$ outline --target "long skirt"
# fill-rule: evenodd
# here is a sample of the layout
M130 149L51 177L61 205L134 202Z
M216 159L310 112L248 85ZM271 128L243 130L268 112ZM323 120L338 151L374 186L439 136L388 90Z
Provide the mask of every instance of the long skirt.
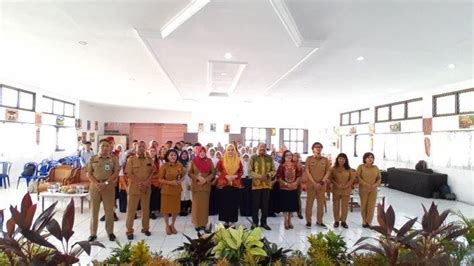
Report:
M238 221L238 215L239 193L239 189L231 186L227 186L219 190L220 199L219 202L219 220L225 222L229 222L234 223Z
M279 208L281 212L294 212L298 211L298 191L296 190L280 190L279 194L280 194Z
M270 192L269 209L268 213L271 215L275 214L280 212L280 187L279 182L275 182Z
M213 216L218 214L218 203L219 197L218 195L220 191L215 187L217 186L211 186L211 189L209 201L209 215Z
M249 217L252 216L252 179L248 178L245 178L241 180L243 180L244 188L240 190L240 194L241 194L239 207L240 209L240 215Z
M192 223L196 226L194 227L199 227L206 226L208 222L209 210L209 204L210 192L208 191L194 191L192 194Z
M161 205L160 209L162 214L179 214L180 212L181 198L181 194L175 195L161 194Z
M155 187L153 185L151 189L150 204L150 210L151 212L156 211L160 211L161 199L161 190L159 187Z

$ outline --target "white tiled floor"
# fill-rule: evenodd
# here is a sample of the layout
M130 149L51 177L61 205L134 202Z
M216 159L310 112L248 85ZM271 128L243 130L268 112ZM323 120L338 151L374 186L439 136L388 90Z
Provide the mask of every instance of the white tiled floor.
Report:
M196 233L191 222L191 217L178 217L176 228L180 234L167 237L164 231L164 222L162 218L150 221L152 236L147 237L140 233L141 220L135 220L135 242L144 238L153 251L162 251L164 255L173 256L172 250L179 246L185 239L181 233L196 237ZM295 229L287 231L283 227L283 218L281 217L269 218L268 222L273 231L264 231L264 235L271 241L287 247L305 252L307 248L306 237L312 233L317 233L323 230L314 226L310 229L305 229L305 222L295 217L293 221ZM421 204L423 204L428 208L432 200L385 188L381 188L381 193L386 196L386 206L392 205L396 213L396 223L397 227L404 223L408 218L418 216L420 221L423 211ZM374 235L373 231L362 228L359 209L349 214L348 221L349 229L337 228L332 228L333 219L331 202L328 202L328 211L325 215L324 221L330 227L326 230L333 230L343 235L348 243L349 250L359 237ZM85 265L94 259L101 260L105 259L110 253L110 248L115 247L115 243L108 241L105 231L104 224L100 221L98 239L104 243L107 249L94 248L90 257L85 254L81 255L81 264ZM80 215L79 202L76 202L76 216L73 241L84 240L89 236L89 210L86 202L84 213ZM9 205L19 205L26 189L24 184L19 190L13 188L5 190L0 187L0 209L8 209ZM434 200L441 210L449 209L460 210L468 217L474 217L474 206L463 203L443 200ZM119 213L119 221L115 223L115 233L122 244L127 241L125 233L125 214ZM67 202L59 202L57 210L57 219L61 224L62 214ZM240 216L238 224L249 226L248 218ZM214 223L218 222L217 216L211 216L210 221ZM32 197L36 202L36 193ZM9 211L5 210L8 219ZM38 206L38 214L42 206ZM454 219L453 216L447 219Z

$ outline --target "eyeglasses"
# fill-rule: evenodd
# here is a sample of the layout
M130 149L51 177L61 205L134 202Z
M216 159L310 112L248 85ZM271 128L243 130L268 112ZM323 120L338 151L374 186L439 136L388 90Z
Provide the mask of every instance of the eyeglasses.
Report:
M322 147L320 146L316 146L313 148L322 149Z

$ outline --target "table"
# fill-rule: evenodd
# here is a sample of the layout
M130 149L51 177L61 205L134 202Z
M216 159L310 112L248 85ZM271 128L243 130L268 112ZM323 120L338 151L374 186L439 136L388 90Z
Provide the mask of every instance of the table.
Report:
M81 215L83 212L84 199L86 199L87 198L89 194L88 192L79 194L72 194L56 192L55 193L49 192L43 192L38 195L42 198L42 211L44 211L44 206L45 198L56 199L60 200L61 199L66 199L79 198L81 202ZM89 209L90 207L90 200L89 202Z
M388 171L388 184L390 188L402 191L408 193L420 196L427 198L432 198L434 192L439 192L442 186L447 184L448 175L444 174L436 173L425 173L410 169L396 168L389 168Z

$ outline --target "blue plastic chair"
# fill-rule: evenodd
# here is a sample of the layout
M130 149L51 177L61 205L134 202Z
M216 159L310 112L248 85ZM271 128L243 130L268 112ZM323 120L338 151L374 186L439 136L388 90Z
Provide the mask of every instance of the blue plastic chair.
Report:
M17 185L17 189L18 188L20 180L22 179L26 179L27 185L28 186L30 181L36 177L37 165L35 162L29 162L24 165L24 171L29 168L32 168L33 172L31 175L23 175L23 172L18 178Z
M39 164L38 165L36 175L36 179L41 180L39 179L45 180L47 176L49 176L50 173L53 168L54 168L50 160L45 159Z
M0 186L3 186L6 190L7 186L7 180L8 182L8 187L10 187L10 180L9 176L12 164L11 162L0 162Z

